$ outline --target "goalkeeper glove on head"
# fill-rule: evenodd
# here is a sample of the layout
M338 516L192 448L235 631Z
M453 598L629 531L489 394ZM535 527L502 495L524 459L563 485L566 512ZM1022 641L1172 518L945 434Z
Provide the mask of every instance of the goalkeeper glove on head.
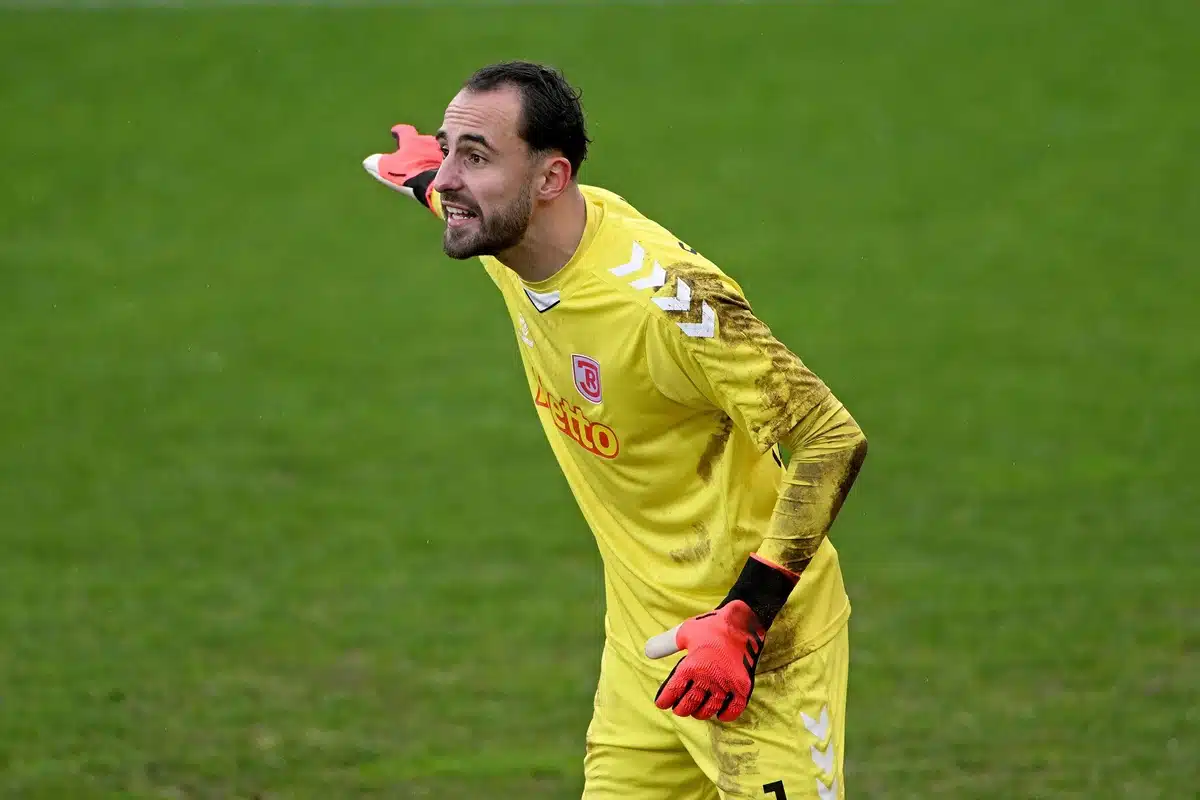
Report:
M647 656L654 659L665 657L681 650L688 651L660 686L654 702L659 709L672 709L677 716L706 720L714 716L725 723L734 720L744 711L753 691L755 671L764 646L767 630L799 579L793 572L751 555L734 586L716 610L689 619L674 628L647 640L645 651Z
M374 177L382 183L417 200L431 210L430 197L434 180L443 160L441 146L433 136L419 134L415 127L405 124L397 124L390 129L398 147L394 152L387 154L373 154L363 161L364 168Z

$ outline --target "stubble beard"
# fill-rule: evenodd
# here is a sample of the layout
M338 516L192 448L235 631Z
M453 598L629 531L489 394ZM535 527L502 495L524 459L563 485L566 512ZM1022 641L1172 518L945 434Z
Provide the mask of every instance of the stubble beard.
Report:
M477 224L469 230L462 230L446 227L443 240L443 248L446 255L459 261L480 256L494 256L520 243L528 227L532 214L532 200L528 185L524 185L518 197L506 207L486 215L477 210Z

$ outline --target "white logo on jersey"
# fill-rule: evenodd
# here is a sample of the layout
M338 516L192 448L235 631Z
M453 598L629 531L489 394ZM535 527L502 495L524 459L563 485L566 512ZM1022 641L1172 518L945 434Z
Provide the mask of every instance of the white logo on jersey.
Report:
M700 322L676 322L684 334L692 338L711 338L715 335L717 318L714 310L703 300L700 306ZM668 312L690 312L692 308L692 291L690 285L680 277L677 282L677 288L675 297L656 297L651 299L662 309ZM659 262L654 261L649 275L632 280L629 285L637 291L662 288L666 283L667 273ZM609 270L614 275L622 278L643 269L646 254L644 248L635 241L632 246L631 257L628 262Z
M530 330L528 324L523 315L519 315L520 331L520 337L525 344L530 348L534 347L534 342L530 336Z

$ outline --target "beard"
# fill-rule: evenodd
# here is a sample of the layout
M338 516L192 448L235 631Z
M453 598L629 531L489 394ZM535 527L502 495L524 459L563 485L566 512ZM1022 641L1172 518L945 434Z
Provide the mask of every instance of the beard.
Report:
M515 199L505 207L485 214L480 208L476 210L475 224L462 228L447 227L444 232L443 247L445 254L454 259L463 260L480 256L494 256L520 243L528 227L532 215L533 207L530 189L526 183ZM458 202L452 198L443 198L452 202Z

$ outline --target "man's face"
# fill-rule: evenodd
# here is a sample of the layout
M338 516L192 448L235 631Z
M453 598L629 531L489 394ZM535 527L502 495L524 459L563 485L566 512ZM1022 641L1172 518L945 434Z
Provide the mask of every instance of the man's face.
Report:
M446 109L443 124L437 135L445 156L434 183L434 189L440 194L446 219L443 251L452 258L465 259L483 255L495 255L518 244L524 236L533 212L531 185L536 165L518 132L521 110L520 96L515 88L505 87L484 93L460 91Z

